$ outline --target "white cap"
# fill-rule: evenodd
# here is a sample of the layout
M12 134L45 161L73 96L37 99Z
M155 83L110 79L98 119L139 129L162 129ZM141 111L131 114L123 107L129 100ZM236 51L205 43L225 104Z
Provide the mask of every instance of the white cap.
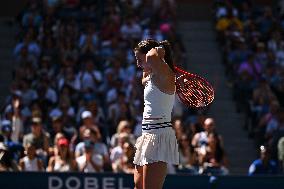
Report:
M82 120L83 119L92 117L92 113L89 111L83 111L81 115Z

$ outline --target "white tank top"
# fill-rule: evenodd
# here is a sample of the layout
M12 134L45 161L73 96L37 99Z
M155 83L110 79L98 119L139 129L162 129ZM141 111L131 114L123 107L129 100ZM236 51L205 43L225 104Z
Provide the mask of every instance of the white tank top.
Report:
M37 158L35 158L32 160L30 160L26 155L23 160L24 160L25 170L26 171L39 171L37 160Z
M71 168L69 164L68 163L62 164L57 161L55 161L54 170L55 171L62 172L66 172L71 171Z
M149 75L150 78L146 83L144 90L144 108L142 124L151 124L160 123L171 122L171 113L173 108L175 96L175 93L170 95L163 92L158 89L154 84L152 80L152 75Z

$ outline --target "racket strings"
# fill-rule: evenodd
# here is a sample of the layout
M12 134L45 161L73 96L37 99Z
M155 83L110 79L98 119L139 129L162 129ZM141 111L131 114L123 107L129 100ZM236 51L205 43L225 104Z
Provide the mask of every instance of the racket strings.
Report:
M214 92L213 88L206 80L199 76L184 71L176 67L177 73L176 81L177 93L181 101L188 106L193 107L202 107L206 106L211 103L214 99Z

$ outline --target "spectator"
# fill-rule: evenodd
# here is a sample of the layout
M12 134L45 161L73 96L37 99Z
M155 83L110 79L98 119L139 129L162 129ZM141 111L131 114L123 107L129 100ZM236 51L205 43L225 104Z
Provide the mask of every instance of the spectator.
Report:
M193 147L200 147L204 145L206 146L208 143L208 138L209 134L215 130L215 123L213 119L212 118L208 118L204 120L203 127L204 131L199 132L194 135L191 143Z
M252 98L251 107L250 107L252 115L252 120L253 122L252 127L253 127L257 124L256 121L258 120L269 111L269 104L273 101L277 101L277 99L275 95L270 88L266 79L262 78L260 82L258 87L256 87L253 91ZM251 128L252 131L250 132L254 132L255 128Z
M249 54L248 60L240 64L239 68L238 69L238 74L243 74L244 72L248 74L250 77L256 79L254 80L259 80L261 76L262 68L260 63L255 60L255 55L251 54L250 56Z
M86 31L81 34L79 38L79 48L85 49L84 48L84 47L89 40L90 40L92 46L94 46L91 48L96 48L98 45L98 37L95 29L95 25L92 23L88 23L90 24L86 25L86 29L85 29Z
M189 138L188 139L187 135L183 134L178 142L179 142L179 150L180 164L178 168L178 171L184 173L198 174L198 158L196 152L195 152L193 147L191 146Z
M99 105L95 100L90 100L87 104L87 108L92 114L94 118L94 123L98 124L99 127L103 127L105 122L105 115L102 108Z
M13 160L10 152L7 148L3 142L0 142L0 172L3 171L18 171L18 168L16 162Z
M243 24L237 17L233 15L232 11L230 11L228 12L226 17L221 17L223 18L219 19L216 25L216 27L217 31L222 32L226 31L230 26L234 25L236 26L238 30L242 30L243 28Z
M118 145L111 149L110 155L110 159L112 163L112 164L116 162L116 161L122 157L123 153L123 146L125 142L128 142L129 138L128 139L128 134L126 133L121 133L119 136L118 141Z
M84 154L76 158L77 163L79 168L79 171L86 172L102 172L103 170L103 164L104 164L103 160L103 156L94 152L94 144L90 141L85 141L84 144Z
M117 127L117 132L112 136L111 141L111 147L114 147L118 145L118 140L121 133L127 133L129 138L129 141L133 144L135 144L135 137L131 132L130 122L126 120L121 120L123 121L120 121Z
M269 112L268 112L260 118L258 125L255 132L256 132L256 137L258 144L263 144L265 141L265 134L268 124L270 124L270 125L274 123L277 122L277 116L280 106L279 102L275 100L276 101L272 101L269 105ZM272 126L268 126L270 127Z
M101 72L98 71L95 67L95 66L94 62L90 59L86 61L83 66L84 66L83 71L79 72L78 77L77 75L79 82L80 80L80 85L83 91L90 89L94 90L94 89L98 88L100 84L102 81L102 76Z
M12 131L10 137L11 140L16 143L22 140L23 136L24 129L23 124L22 111L21 104L21 97L19 97L23 94L20 92L17 93L19 94L14 94L12 98L11 113L8 117L10 118L8 118L11 122L11 127Z
M249 176L256 175L260 175L275 174L279 173L277 164L274 160L270 159L270 153L269 149L264 146L260 146L260 158L255 160L251 165L250 165L248 174Z
M85 148L85 144L88 142L92 142L90 143L93 144L93 150L94 154L98 154L102 156L103 158L104 166L107 167L110 162L109 154L107 146L103 143L101 143L98 139L99 134L96 130L87 128L89 129L87 129L84 130L83 137L82 141L77 144L75 150L75 157L79 157L83 155L84 153Z
M279 49L276 49L275 55L276 57L276 64L283 68L284 66L284 42L282 41L281 40L279 47Z
M276 138L277 138L277 140L283 135L284 137L284 108L279 108L279 110L277 112L276 119L273 119L269 121L266 128L265 137L266 141L269 141L269 143L273 142L272 140Z
M77 169L77 164L73 156L69 150L69 141L65 138L60 138L57 143L57 146L58 154L55 155L50 158L49 161L47 169L48 172L54 172L52 171L61 172L76 171Z
M125 142L122 147L123 153L121 157L114 162L112 164L112 168L115 173L120 172L129 174L133 174L134 172L134 165L133 163L135 151L133 144L128 142Z
M0 142L4 142L4 143L8 149L13 159L17 161L19 160L21 156L23 151L23 147L21 143L16 142L12 141L11 137L13 132L12 129L11 122L8 120L3 120L1 123L1 131L3 136L0 137L3 137L3 141Z
M36 157L36 149L35 144L31 143L27 143L25 147L25 155L19 162L19 166L21 171L42 171L44 170L44 166L42 160Z
M281 137L278 142L277 149L278 147L278 158L280 166L282 172L283 174L284 166L284 137Z
M31 54L29 54L28 49L29 48L25 45L26 46L21 46L23 47L19 50L21 51L16 54L18 55L15 55L15 60L17 64L17 65L21 65L21 66L27 63L29 63L33 66L36 67L37 63L37 57Z
M48 163L46 162L45 162L48 155L49 145L49 134L43 130L42 125L41 118L37 117L33 117L35 118L32 118L31 129L31 133L24 135L23 141L23 145L25 146L29 144L27 143L33 143L36 149L36 154L42 159L44 163Z
M52 127L50 132L49 132L51 140L52 141L54 141L55 137L58 133L62 133L68 140L72 140L71 139L73 136L73 132L69 131L71 130L65 127L64 126L62 122L62 118L59 116L54 116L56 117L52 117L51 123Z
M120 31L122 35L122 36L125 40L126 38L139 39L141 38L142 30L141 28L134 19L135 18L129 17L127 19L126 17L125 23L121 26Z
M81 85L80 80L76 76L72 68L73 67L68 67L63 71L65 71L64 76L65 77L60 77L59 80L58 85L58 89L60 90L62 89L64 85L66 85L70 87L74 90L79 91L81 90Z
M96 131L97 133L98 140L102 139L101 138L101 134L97 125L95 125L93 116L91 112L89 111L86 111L82 112L81 116L83 123L82 127L81 125L79 129L80 135L80 139L83 139L83 136L84 130L88 129L92 129Z
M3 142L8 142L12 141L11 139L12 129L11 125L11 121L7 120L3 120L1 123L1 130L2 136L4 140Z
M39 57L40 53L41 53L41 49L38 43L33 39L32 38L31 34L26 34L25 38L24 38L23 42L18 43L15 48L14 51L14 55L15 57L19 56L20 52L21 52L22 48L27 48L28 53L31 55L36 56L34 57ZM36 67L39 65L32 65Z
M182 120L178 118L179 119L174 120L173 124L173 128L174 128L177 139L178 140L180 140L184 132L184 129L182 124Z
M219 136L216 132L210 132L208 136L208 143L207 147L205 147L201 146L201 147L197 149L200 163L201 164L203 169L201 169L201 170L203 174L207 173L206 174L210 172L224 175L228 174L228 169L225 167L228 167L228 161L223 147Z

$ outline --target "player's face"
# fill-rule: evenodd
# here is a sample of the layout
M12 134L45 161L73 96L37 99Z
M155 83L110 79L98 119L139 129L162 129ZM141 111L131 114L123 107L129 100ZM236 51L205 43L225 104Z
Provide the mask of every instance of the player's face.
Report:
M135 51L135 55L137 64L137 66L143 69L145 67L146 59L146 55L141 53L137 51Z

